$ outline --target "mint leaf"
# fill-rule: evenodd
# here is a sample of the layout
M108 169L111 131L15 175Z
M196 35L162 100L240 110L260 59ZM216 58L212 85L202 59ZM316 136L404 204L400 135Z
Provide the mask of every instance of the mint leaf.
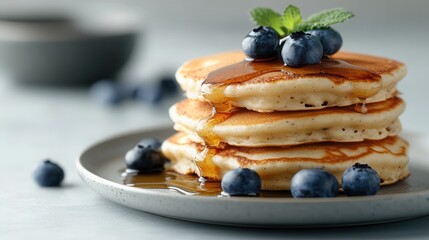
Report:
M295 6L291 5L290 5L285 8L282 19L283 26L288 30L288 34L289 34L293 32L295 27L300 23L301 23L302 19L301 13L299 8Z
M286 34L283 28L282 23L282 18L279 13L276 12L271 9L267 8L255 8L250 11L250 15L252 19L256 25L264 26L273 28L280 36L282 36Z
M326 28L333 24L344 22L345 20L349 19L354 16L354 14L341 8L334 8L336 9L331 9L320 12L310 16L310 17L303 22L297 26L296 31L305 31L317 29Z
M267 8L256 8L250 11L250 15L255 24L261 26L271 27L282 37L300 31L307 31L317 29L328 28L330 25L343 22L348 19L354 16L354 14L341 8L336 8L323 11L316 14L312 15L304 21L302 19L301 13L298 7L290 5L283 11L283 16L271 9Z

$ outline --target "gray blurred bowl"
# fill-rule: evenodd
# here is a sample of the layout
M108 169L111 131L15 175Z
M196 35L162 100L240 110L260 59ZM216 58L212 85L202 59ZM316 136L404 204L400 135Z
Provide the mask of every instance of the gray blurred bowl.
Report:
M12 80L26 83L49 84L89 84L100 79L113 77L125 64L130 57L136 43L137 35L137 22L135 16L122 12L96 12L96 17L87 14L57 15L44 14L32 15L27 13L23 15L15 14L0 14L0 74Z

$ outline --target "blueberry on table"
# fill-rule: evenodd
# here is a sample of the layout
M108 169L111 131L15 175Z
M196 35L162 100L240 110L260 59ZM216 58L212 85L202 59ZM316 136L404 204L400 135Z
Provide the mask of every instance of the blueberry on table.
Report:
M150 83L146 84L141 84L137 86L136 85L135 94L135 98L142 101L146 102L153 103L153 104L158 103L162 100L163 94L162 90L161 85L160 83Z
M380 187L380 179L376 171L366 164L361 164L357 163L349 168L343 173L342 180L342 187L345 193L349 196L362 196L375 195L379 191Z
M334 175L330 173L320 169L305 169L300 171L294 175L291 181L291 193L294 198L304 198L327 197L334 197L338 195L339 189L339 185L337 180Z
M290 35L285 42L281 52L282 57L284 64L290 67L300 67L304 65L309 65L316 64L320 62L323 56L323 49L322 45L320 41L317 37L312 36L311 34L307 34L303 32L297 32Z
M124 89L116 82L112 80L102 80L95 82L90 88L90 94L93 99L97 102L104 105L116 105L123 101L124 95Z
M55 187L60 185L63 180L65 175L63 170L60 166L55 163L54 163L49 160L45 160L37 167L33 175L34 179L39 186L46 187Z
M260 193L261 187L261 181L260 177L257 172L247 168L237 168L226 173L222 178L221 185L223 192L229 195L234 196L241 196L256 195Z
M163 166L166 160L162 155L159 150L159 143L154 141L152 138L143 140L137 145L126 153L125 157L125 161L128 169L136 170L141 172L154 171L159 171L163 169Z
M323 49L323 55L331 55L337 52L338 52L342 45L342 38L340 34L338 32L331 28L326 28L328 29L321 29L313 30L306 32L318 38L320 41L322 45Z
M165 75L160 78L160 82L161 88L164 93L171 94L175 94L179 89L179 87L177 83L173 74L169 75Z
M279 45L280 37L272 28L261 26L249 32L242 42L242 49L246 56L246 59L250 61L255 60L259 60L272 59L277 57L277 50Z

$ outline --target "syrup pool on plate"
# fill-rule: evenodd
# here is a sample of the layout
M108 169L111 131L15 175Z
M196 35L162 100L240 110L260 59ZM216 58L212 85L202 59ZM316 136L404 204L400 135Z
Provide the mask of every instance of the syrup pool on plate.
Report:
M174 191L180 194L191 196L201 196L222 197L222 191L220 182L214 181L199 181L199 177L195 175L184 175L173 172L174 171L165 170L161 172L143 173L139 174L135 172L124 171L123 168L120 172L122 178L123 184L132 187L147 189L160 189ZM292 198L292 197L289 191L262 191L257 197L270 198Z

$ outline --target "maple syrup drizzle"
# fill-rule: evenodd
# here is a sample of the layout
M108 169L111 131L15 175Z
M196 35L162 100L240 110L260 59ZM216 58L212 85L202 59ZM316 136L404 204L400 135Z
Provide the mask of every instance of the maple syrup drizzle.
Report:
M279 72L284 74L283 80L291 80L303 77L327 77L336 84L340 84L346 81L377 83L375 87L367 88L367 84L357 84L352 94L358 98L361 104L356 105L356 111L363 113L367 112L365 101L366 98L373 96L381 90L381 76L367 69L350 64L342 60L324 58L319 64L304 66L300 68L293 68L285 66L281 60L277 60L252 62L245 60L219 69L211 72L202 84L202 94L205 99L209 101L212 106L212 114L206 119L199 122L196 131L200 138L202 138L205 144L205 148L196 155L195 162L199 176L206 179L213 180L218 176L218 170L213 162L213 158L216 153L215 148L218 147L222 139L214 133L214 127L232 116L237 109L232 106L231 99L225 95L225 90L229 85L243 83L268 73Z
M215 164L213 162L213 158L217 153L216 147L205 145L203 149L203 150L198 151L198 152L194 159L196 167L197 174L202 178L198 181L202 183L209 181L219 181L218 177L219 175L219 171Z
M223 122L233 115L235 113L234 112L238 111L237 108L232 108L232 107L227 109L214 107L212 104L212 111L209 117L202 120L198 122L197 126L196 131L199 137L203 139L206 145L211 146L219 146L219 143L220 145L222 139L214 133L213 128L219 123Z
M360 113L365 114L369 111L368 110L366 106L366 99L362 99L358 98L358 100L355 106L354 110Z

